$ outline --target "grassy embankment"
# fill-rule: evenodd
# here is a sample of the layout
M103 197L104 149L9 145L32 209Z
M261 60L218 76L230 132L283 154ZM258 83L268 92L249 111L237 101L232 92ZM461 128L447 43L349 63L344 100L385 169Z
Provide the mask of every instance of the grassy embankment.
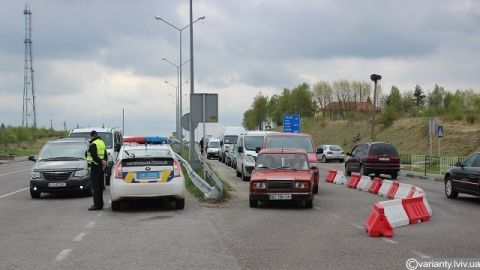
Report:
M365 120L357 120L353 121L339 120L318 119L302 119L302 132L311 134L316 144L338 144L345 148L345 152L350 152L352 148L355 144L353 140L358 132L362 141L370 141L371 133L371 126L369 121ZM392 142L397 148L401 154L419 154L423 155L428 154L429 150L428 131L428 118L424 117L419 118L403 118L394 122L390 127L384 128L379 125L374 126L377 140ZM480 149L480 139L479 124L471 124L464 121L450 121L441 118L437 118L437 123L444 125L444 136L441 140L441 156L465 156L472 152ZM438 138L434 136L432 147L434 156L438 155Z
M38 153L45 142L51 139L65 137L68 135L68 131L58 131L50 129L40 128L34 128L30 127L26 128L22 127L8 127L2 132L0 132L0 155L26 156L30 155L34 155L38 154Z
M187 172L186 168L182 165L182 170L185 180L186 189L192 194L199 200L205 202L212 202L219 203L228 201L231 197L230 192L234 189L209 165L209 167L217 176L222 182L224 186L224 190L221 197L217 200L213 201L206 200L203 193L197 188L191 180ZM184 159L188 160L189 153L188 152L188 148L184 148L181 155ZM196 171L197 174L201 176L203 175L203 170L201 169ZM213 183L206 181L211 185L213 186Z

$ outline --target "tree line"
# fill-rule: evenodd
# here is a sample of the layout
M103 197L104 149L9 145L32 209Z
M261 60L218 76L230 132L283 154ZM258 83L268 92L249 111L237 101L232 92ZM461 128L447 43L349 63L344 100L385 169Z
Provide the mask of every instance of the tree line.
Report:
M369 114L369 110L359 111L355 104L361 103L372 104L373 88L371 82L359 81L349 81L345 79L330 82L321 80L311 86L305 82L292 89L285 88L280 94L269 97L260 93L255 96L250 108L244 112L243 123L244 127L250 130L255 129L261 129L263 121L270 120L277 125L282 125L283 114L299 114L303 117L313 117L316 113L331 119L358 119L360 114ZM401 92L398 87L392 86L389 94L384 96L381 85L377 83L377 98L376 105L380 112L379 122L386 127L392 124L396 120L402 117L445 116L452 120L459 120L464 119L472 123L480 118L480 94L471 89L452 92L448 91L443 87L436 85L432 91L425 92L418 84L413 89Z

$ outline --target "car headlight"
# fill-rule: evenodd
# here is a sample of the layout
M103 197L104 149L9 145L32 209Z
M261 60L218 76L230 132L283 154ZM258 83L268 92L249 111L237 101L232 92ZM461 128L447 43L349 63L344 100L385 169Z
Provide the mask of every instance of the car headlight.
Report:
M245 161L246 163L255 165L255 160L253 156L249 155L248 154L245 158Z
M257 189L266 189L266 183L264 182L255 182L254 184L254 188Z
M78 170L74 172L74 177L79 177L77 178L86 177L84 176L88 175L89 171L86 169L81 169L83 170Z
M300 182L295 182L295 188L298 189L303 189L308 188L308 183Z
M37 179L41 178L41 174L40 173L36 171L32 171L31 174L31 178L33 179Z

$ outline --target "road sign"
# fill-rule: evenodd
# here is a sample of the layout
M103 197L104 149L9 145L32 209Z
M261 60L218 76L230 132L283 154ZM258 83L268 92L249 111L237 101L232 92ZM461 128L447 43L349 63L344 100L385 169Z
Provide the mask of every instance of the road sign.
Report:
M197 93L191 95L191 105L192 121L198 123L218 123L218 94L204 93ZM205 111L205 118L203 120L203 114ZM205 110L204 112L204 108L205 106Z
M183 115L181 119L181 126L187 131L189 131L189 121L190 113L187 113ZM198 122L193 122L193 127L195 130L198 126Z
M300 132L300 115L293 115L287 114L283 116L283 132L298 133Z
M438 125L437 128L437 135L439 138L443 137L444 132L443 125Z

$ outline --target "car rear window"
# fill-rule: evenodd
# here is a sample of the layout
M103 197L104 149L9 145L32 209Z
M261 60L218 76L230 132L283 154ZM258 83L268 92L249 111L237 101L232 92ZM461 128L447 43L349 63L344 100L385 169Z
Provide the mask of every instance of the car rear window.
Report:
M303 149L307 152L314 152L314 149L311 141L309 137L305 136L272 136L267 139L266 148L289 149L287 148Z
M343 151L343 149L338 145L332 145L328 147L330 148L329 149L332 151Z
M399 156L398 152L394 146L390 144L372 144L370 148L370 155L384 155L395 156Z

